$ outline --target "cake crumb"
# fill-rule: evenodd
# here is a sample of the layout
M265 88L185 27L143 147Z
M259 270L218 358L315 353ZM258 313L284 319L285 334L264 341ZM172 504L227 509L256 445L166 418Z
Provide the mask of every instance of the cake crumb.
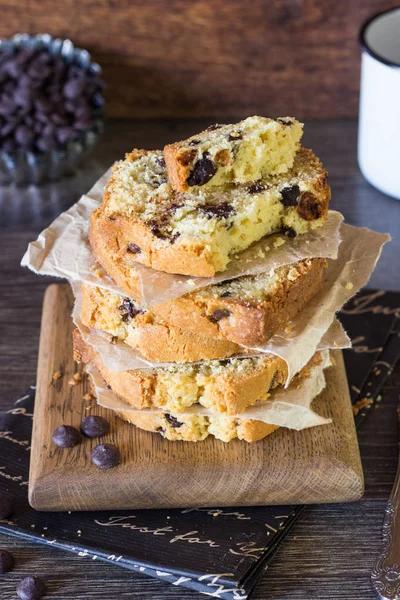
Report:
M372 398L370 398L364 397L354 404L352 408L353 408L353 412L355 416L364 408L369 407L371 406L373 402Z
M189 279L185 282L190 286L195 286L195 283L193 279Z
M118 340L118 336L111 336L110 340L110 344L115 345L117 344Z
M379 376L381 373L381 369L380 371L379 369L375 371L375 375Z
M62 378L63 374L61 371L56 371L53 375L52 379L54 380L52 381L55 381L61 378Z
M278 248L279 247L285 243L285 239L281 237L279 237L273 244L274 248Z
M73 377L76 382L81 382L82 379L82 375L79 373L75 373Z
M288 334L292 332L292 328L289 326L287 326L284 331Z
M93 395L91 393L87 393L83 396L83 400L88 401L90 401L94 399Z
M345 286L346 289L348 290L352 290L354 286L353 283L349 282L347 282Z
M102 277L102 273L101 273L100 269L95 269L93 272L96 278L100 279Z

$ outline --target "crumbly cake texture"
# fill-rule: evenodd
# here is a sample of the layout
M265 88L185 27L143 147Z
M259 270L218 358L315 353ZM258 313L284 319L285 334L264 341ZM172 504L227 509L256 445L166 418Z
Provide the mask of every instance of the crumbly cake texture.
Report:
M273 119L257 116L253 116L233 125L212 125L204 131L186 140L168 145L164 148L164 153L169 179L174 189L183 192L196 187L209 188L219 186L229 183L246 183L258 180L268 175L284 173L293 166L294 157L299 147L299 143L302 136L303 125L291 117Z
M134 301L116 293L99 287L83 284L82 291L81 319L83 324L90 328L97 329L110 334L114 338L125 343L139 352L143 357L152 362L183 363L205 360L223 359L239 353L243 354L247 351L237 344L228 340L220 339L215 339L187 331L174 325L168 324L165 320L151 312L139 309Z
M301 148L296 155L293 167L286 174L273 176L248 184L228 184L214 191L200 189L189 193L175 192L168 181L162 151L135 150L115 166L105 191L102 205L91 214L90 240L95 257L105 268L103 257L108 255L108 262L115 264L121 260L130 263L139 262L156 270L193 276L208 277L224 270L234 254L243 250L266 235L281 231L292 237L322 225L326 218L330 196L326 171L311 150Z
M259 421L246 419L237 419L223 415L204 416L188 415L176 416L166 413L158 413L154 415L146 413L135 413L124 411L117 411L118 415L123 419L141 429L161 434L165 438L171 441L188 441L193 442L202 441L210 435L224 442L228 442L235 438L248 442L256 442L276 431L280 427Z
M74 357L76 361L91 364L97 368L105 381L119 397L135 409L160 409L167 412L178 413L197 403L217 413L225 413L231 415L239 414L248 407L268 399L271 390L286 383L287 377L287 365L282 359L273 355L260 356L249 358L236 358L186 365L180 365L151 369L123 371L112 371L105 366L96 350L82 338L79 330L74 330ZM321 363L321 355L317 352L310 361L296 377L297 383L309 376L311 369Z
M266 344L273 334L283 329L305 306L308 302L322 287L323 275L326 259L307 259L261 274L241 277L215 285L209 286L168 302L161 303L152 307L153 312L169 323L191 332L217 339L226 339L245 346L261 346Z

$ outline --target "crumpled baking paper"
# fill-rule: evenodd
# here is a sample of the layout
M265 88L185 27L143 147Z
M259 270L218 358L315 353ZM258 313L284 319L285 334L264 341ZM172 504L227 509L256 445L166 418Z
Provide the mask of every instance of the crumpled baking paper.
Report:
M235 418L256 420L286 428L298 430L331 423L333 421L319 415L311 409L311 402L322 392L326 384L323 370L332 364L328 351L324 351L322 364L312 369L310 376L298 385L292 384L288 389L284 390L282 388L274 390L267 401L248 408L241 413L231 418ZM162 413L164 411L147 409L138 411L124 402L111 390L107 388L98 370L89 364L87 371L92 379L94 392L100 405L110 410L152 414ZM225 416L213 413L211 410L196 404L180 413L180 415Z
M104 366L110 370L116 372L131 370L171 366L172 363L153 362L146 359L136 350L122 341L110 343L111 335L103 331L89 328L82 322L80 316L82 299L81 286L81 282L72 282L72 287L75 297L75 302L73 312L73 321L78 328L85 342L92 346L99 355ZM316 341L315 351L327 349L343 349L351 346L350 340L340 323L333 317L333 321L321 339ZM248 353L234 355L236 357L249 357ZM254 355L264 355L265 351L255 351ZM296 341L293 342L301 353L301 347L297 347ZM309 361L306 360L303 366ZM201 361L204 362L213 362L211 361Z
M280 234L268 236L233 258L225 271L211 278L196 278L159 272L128 259L127 263L136 268L141 281L142 297L133 299L139 304L146 307L176 298L200 288L244 275L262 273L303 259L320 257L329 258L336 258L340 240L339 230L343 217L340 213L330 210L327 219L323 226L292 239ZM115 283L96 262L91 250L88 239L89 229L89 220L91 212L101 204L104 188L110 175L110 169L97 182L92 189L67 211L58 216L49 227L41 232L36 241L30 243L21 263L38 274L62 277L72 281L81 281L122 293Z
M357 228L343 224L340 231L342 239L337 260L330 260L324 278L323 289L309 301L305 307L285 329L275 334L266 345L250 348L258 354L270 353L280 357L286 361L288 368L288 386L293 376L304 367L316 351L321 340L326 335L334 320L335 315L350 298L360 290L368 281L379 257L384 243L390 240L390 235L377 233L365 228ZM117 371L141 368L137 359L144 360L136 351L124 344L111 345L109 341L110 337L105 334L85 329L79 319L79 291L75 289L78 299L75 320L84 338L99 351L107 366L112 370ZM329 335L325 342L330 348L349 347L350 343L347 337L347 346L343 338L343 331L336 330L337 338Z

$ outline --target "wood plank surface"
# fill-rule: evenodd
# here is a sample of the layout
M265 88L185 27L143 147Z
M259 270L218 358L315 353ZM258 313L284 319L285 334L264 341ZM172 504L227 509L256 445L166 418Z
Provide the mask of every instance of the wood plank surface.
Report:
M38 33L47 32L55 36L71 38L77 45L88 49L103 67L107 88L108 115L116 117L191 117L212 116L216 119L225 119L229 116L255 114L282 116L294 114L303 118L356 118L358 106L360 52L357 39L361 23L372 14L398 4L397 0L323 0L253 0L247 3L240 0L117 0L63 0L62 5L52 0L0 0L0 36L9 36L18 32Z
M309 506L281 546L253 596L254 600L376 600L370 580L370 570L381 545L381 532L384 510L394 479L397 462L397 394L394 387L400 385L400 364L386 385L382 403L366 417L359 432L359 438L366 488L364 497L358 503ZM0 370L0 411L5 410L36 378L39 334L43 295L49 281L18 267L27 244L60 212L76 201L83 190L87 190L112 161L132 146L156 148L180 136L199 131L205 123L185 122L126 122L109 122L103 141L83 169L75 176L58 183L24 189L0 188ZM113 598L149 600L200 600L204 596L160 581L135 575L113 564L102 564L46 546L40 546L9 536L0 536L0 545L15 554L16 570L0 580L0 597L9 600L16 598L15 587L24 574L42 574L47 580L51 600L109 600ZM386 247L370 285L400 291L400 273L396 267L400 250L398 227L400 220L400 203L379 193L363 179L357 167L356 152L357 123L351 121L341 122L308 122L305 132L306 142L320 156L328 170L333 193L332 206L344 213L348 223L391 232L394 238Z
M333 420L332 424L311 428L298 432L282 428L258 442L250 444L235 439L227 445L211 436L199 443L171 442L156 434L141 430L123 421L112 412L84 399L88 389L88 378L73 360L72 339L73 324L71 317L73 298L69 284L52 284L46 291L43 309L32 441L29 495L31 505L38 510L87 510L196 507L203 506L229 506L295 504L354 501L359 499L363 492L363 477L343 358L340 351L332 352L335 364L326 371L327 387L312 404L316 412ZM100 441L87 439L71 449L59 449L52 441L52 433L61 423L78 427L81 419L88 414L97 414L110 420L111 431L102 441L118 445L123 459L118 467L105 471L91 465L90 452ZM71 386L75 372L81 373L82 381ZM52 376L58 371L63 376L55 381Z

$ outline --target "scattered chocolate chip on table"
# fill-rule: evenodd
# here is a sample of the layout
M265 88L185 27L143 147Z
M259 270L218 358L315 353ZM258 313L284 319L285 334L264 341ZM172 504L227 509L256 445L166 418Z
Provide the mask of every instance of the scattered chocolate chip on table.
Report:
M99 468L105 469L114 467L118 465L121 461L121 457L120 452L118 448L112 444L100 444L93 449L91 453L91 460L93 464Z
M83 435L90 438L100 437L105 435L110 432L110 427L108 422L105 418L98 416L92 415L88 415L82 419L80 429Z
M53 442L58 446L64 448L69 448L74 446L81 442L81 435L79 431L75 427L66 425L62 425L56 429L53 434L52 437Z

